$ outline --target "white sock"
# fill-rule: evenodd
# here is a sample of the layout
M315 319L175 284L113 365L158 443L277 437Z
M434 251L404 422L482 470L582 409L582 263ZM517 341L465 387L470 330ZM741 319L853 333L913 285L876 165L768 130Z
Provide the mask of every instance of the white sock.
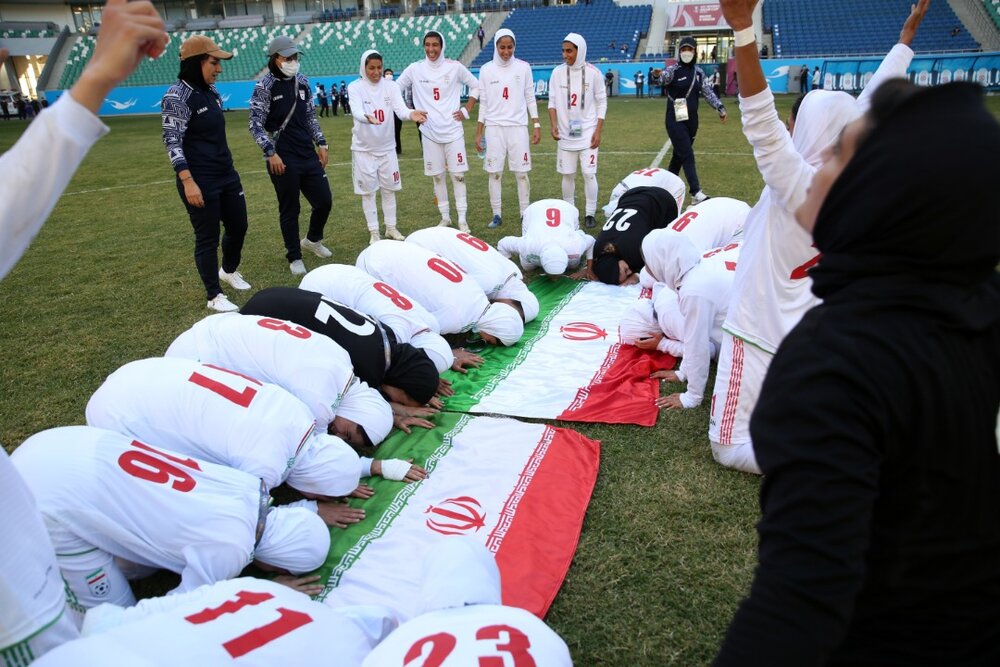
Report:
M448 197L447 185L444 174L433 175L434 191L440 213L443 220L450 220L450 207Z
M525 210L530 203L530 184L528 174L527 172L519 172L515 174L519 203L519 208L521 216L523 216Z
M375 193L371 193L362 195L362 208L366 221L369 232L377 232L379 228Z
M585 216L592 216L596 213L598 194L598 183L596 174L583 174L585 193Z
M397 225L397 208L395 192L391 190L381 189L381 198L383 209L384 220L386 228L395 228Z
M496 216L501 215L502 185L502 174L498 172L494 174L488 174L488 180L489 198L493 213Z
M564 174L562 177L562 188L563 200L572 205L575 205L575 174Z
M459 224L466 223L468 205L467 204L467 198L465 178L463 174L451 174L451 178L453 187Z

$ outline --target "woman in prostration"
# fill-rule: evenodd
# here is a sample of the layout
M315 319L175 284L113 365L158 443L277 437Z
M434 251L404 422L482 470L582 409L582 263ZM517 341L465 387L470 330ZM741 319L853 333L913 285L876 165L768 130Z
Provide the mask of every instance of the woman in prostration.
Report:
M796 220L811 233L822 256L812 272L814 294L822 299L785 338L771 364L751 421L752 436L762 473L759 563L750 593L737 612L715 664L723 665L888 664L1000 665L1000 457L996 435L1000 388L1000 231L996 214L1000 126L985 108L980 86L960 82L920 91L904 80L893 80L876 91L869 114L847 125L812 181L807 199L796 211Z

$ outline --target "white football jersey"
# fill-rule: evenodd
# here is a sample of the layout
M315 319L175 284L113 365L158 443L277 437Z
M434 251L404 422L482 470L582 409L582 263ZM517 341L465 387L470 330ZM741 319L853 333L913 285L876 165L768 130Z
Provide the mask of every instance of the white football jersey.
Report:
M263 494L261 479L238 470L199 460L113 432L86 426L72 426L46 430L27 439L10 458L33 494L49 531L64 531L115 556L140 565L167 569L182 574L178 592L237 576L252 559Z
M610 215L617 207L618 200L630 189L638 187L658 187L669 192L676 202L678 211L683 210L683 204L686 192L686 185L678 176L663 168L645 168L633 172L621 180L613 189L608 203L604 209L606 215Z
M742 239L744 221L752 208L744 202L726 197L714 197L688 208L684 213L667 225L666 229L677 232L689 239L699 251L705 252Z
M463 123L455 120L452 115L461 105L461 96L463 85L469 87L469 97L478 97L478 81L464 65L457 61L448 59L442 55L434 65L425 58L411 64L407 67L397 81L401 91L410 91L414 109L427 111L427 121L420 126L420 131L423 137L442 144L464 139Z
M150 358L129 363L112 373L90 399L86 411L87 423L207 461L232 467L264 480L269 489L285 481L300 449L314 433L315 420L308 407L283 388L230 370L182 358Z
M379 154L384 154L395 150L394 115L404 121L409 120L412 112L406 105L396 82L381 78L378 84L373 84L364 76L348 84L347 88L354 122L352 133L351 150ZM371 124L365 116L371 116L378 120L379 124Z
M5 648L17 644L40 632L53 623L64 613L70 613L66 608L65 588L56 562L55 553L35 500L4 450L0 448L0 530L6 537L4 546L0 551L0 656Z
M166 667L229 664L266 667L287 663L298 667L359 666L381 638L396 626L395 619L389 609L373 606L333 609L283 585L268 580L245 577L201 587L184 594L142 600L135 606L123 609L112 605L102 605L89 611L83 639L67 643L33 664L45 667L76 667L87 664L118 665L133 664L118 659L138 655L148 664ZM101 656L101 663L87 662L93 656Z
M548 667L572 667L572 662L568 648L562 638L534 615L522 609L497 605L472 605L430 612L417 617L402 625L372 651L363 663L364 667L397 667L432 664L442 667L461 667L486 664L507 665L536 665Z
M555 109L559 134L558 147L563 150L579 151L588 149L599 119L605 119L607 110L607 95L603 73L594 66L584 62L586 52L584 48L579 50L577 63L584 66L570 69L564 64L558 65L552 72L549 79L548 109ZM575 137L570 134L570 120L577 121L581 124L581 133Z
M568 257L568 267L572 269L591 257L595 238L579 229L579 213L576 207L562 200L544 199L535 202L528 206L522 218L522 237L504 237L498 245L498 250L506 255L518 254L522 268L527 270L541 266L540 256L546 246L555 245L563 249Z
M479 121L486 126L509 126L524 127L528 122L529 117L538 119L538 110L534 90L534 83L531 66L527 63L512 56L507 65L503 67L496 62L488 62L481 67L479 78L480 93L479 102Z
M352 363L348 352L331 339L288 321L268 317L235 313L221 313L208 316L180 335L166 351L165 356L182 358L222 367L283 388L306 405L317 422L318 430L324 432L336 413L342 398L355 378Z
M370 245L359 254L356 265L373 277L398 289L403 289L426 308L437 320L442 334L461 333L472 330L490 305L484 292L472 278L452 262L416 244L397 241L383 240Z
M476 282L489 299L497 298L498 293L512 280L521 280L523 277L520 269L488 243L468 233L449 227L434 226L415 231L407 236L406 242L416 244L451 261L458 266Z

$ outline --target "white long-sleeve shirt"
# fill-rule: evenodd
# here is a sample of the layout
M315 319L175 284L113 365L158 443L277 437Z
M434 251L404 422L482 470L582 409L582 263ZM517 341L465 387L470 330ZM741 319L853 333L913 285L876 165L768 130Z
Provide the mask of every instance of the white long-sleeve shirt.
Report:
M595 238L579 229L579 213L575 206L562 200L547 199L534 202L526 209L522 218L522 235L518 237L510 236L501 238L496 249L507 258L517 253L522 269L528 270L541 266L541 253L547 246L555 245L563 249L567 255L569 268L577 267L582 262L593 257L593 249Z
M426 111L428 115L426 122L422 124L420 130L423 137L438 143L450 143L464 138L464 130L462 122L455 120L452 114L460 108L462 85L469 86L469 98L479 98L478 81L464 65L457 61L447 59L442 56L436 65L429 63L426 58L408 66L397 81L401 90L410 92L414 108Z
M372 84L367 78L363 77L351 82L347 88L351 105L351 111L354 121L352 136L351 150L381 155L395 150L395 141L393 113L401 120L405 121L410 119L411 110L407 107L397 83L386 79L380 79L378 84ZM372 124L366 116L372 116L378 120L379 124Z
M529 118L538 118L538 109L534 91L534 82L530 65L524 61L512 57L510 62L505 66L501 66L494 62L489 62L483 65L480 71L479 82L480 89L478 121L487 126L525 126Z
M550 76L548 108L555 109L560 139L558 143L562 150L577 151L588 149L599 119L605 119L607 110L607 95L602 74L597 68L588 63L581 69L570 69L564 64L555 68ZM579 137L570 137L570 118L581 121L581 133Z
M480 287L489 299L495 299L508 283L515 280L522 280L523 276L520 269L496 249L481 239L453 228L436 226L422 229L408 235L405 242L416 244L453 262L469 275Z
M678 305L683 321L683 358L677 373L678 379L687 382L686 391L679 397L684 408L697 407L703 399L713 350L713 340L721 341L721 329L732 293L733 282L740 253L740 244L732 243L725 247L710 251L704 255L699 264L684 275L678 294Z
M0 182L0 278L6 275L25 251L51 212L71 178L93 144L110 130L97 117L66 93L51 106L36 117L21 136L17 143L0 157L0 173L5 174Z

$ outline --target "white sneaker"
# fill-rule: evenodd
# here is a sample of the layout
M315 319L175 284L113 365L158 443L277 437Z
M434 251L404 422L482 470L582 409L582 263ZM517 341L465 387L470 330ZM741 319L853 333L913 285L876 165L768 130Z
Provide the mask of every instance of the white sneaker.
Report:
M372 245L376 243L381 240L380 235L378 231L370 231L370 238L369 245Z
M232 312L238 310L238 306L229 301L225 294L220 293L206 303L208 308L218 312Z
M220 267L219 274L219 279L227 283L237 290L247 290L251 289L251 285L247 282L245 280L239 271L235 271L231 273L227 273Z
M386 227L385 233L386 237L395 240L401 241L405 240L405 236L399 232L396 227Z
M710 198L701 190L700 190L692 195L692 199L695 204L698 204Z
M299 260L295 260L289 264L290 270L293 275L305 275L307 271L303 262L300 258Z
M452 225L452 221L449 219L442 219L438 224L437 226L442 227L449 227Z
M307 238L303 238L300 243L301 247L310 251L320 258L329 258L332 256L332 252L322 244L322 240L314 242L309 240Z
M458 228L460 232L466 233L470 232L470 229L468 224L464 221L460 221L458 224Z

